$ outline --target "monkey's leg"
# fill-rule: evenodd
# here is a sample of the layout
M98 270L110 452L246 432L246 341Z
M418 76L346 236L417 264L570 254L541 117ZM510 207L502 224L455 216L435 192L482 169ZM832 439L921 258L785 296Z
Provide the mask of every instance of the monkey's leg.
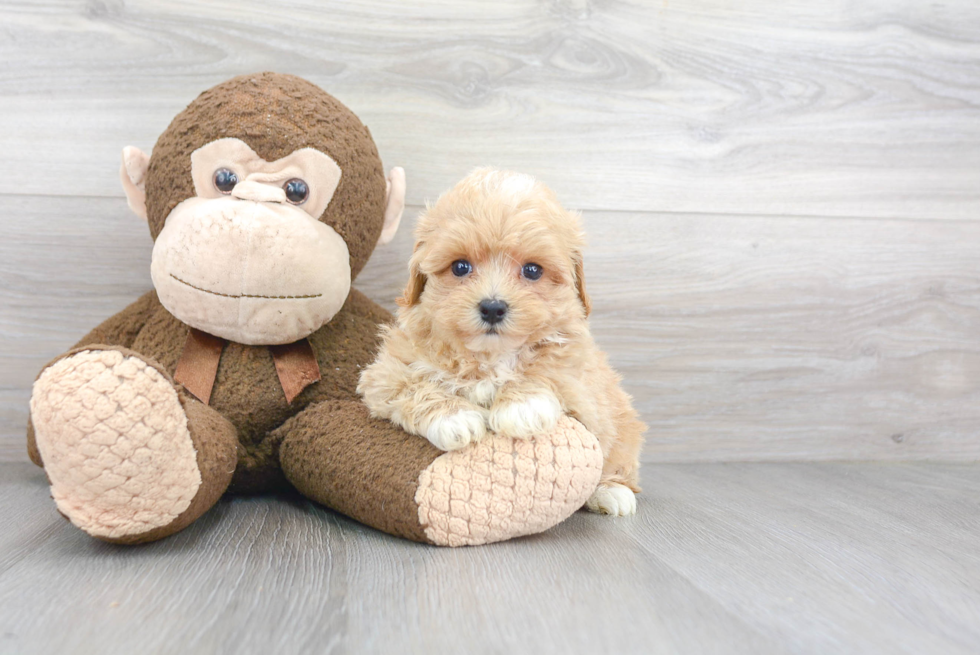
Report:
M370 418L366 407L356 401L326 401L310 406L275 431L274 438L281 439L280 460L285 476L304 495L372 527L404 538L446 546L479 545L544 531L565 519L582 506L597 486L602 466L602 455L596 438L579 423L564 416L552 432L527 441L489 435L481 442L445 454L420 437L408 434L388 421Z
M182 391L159 366L128 349L93 346L72 351L43 370L34 385L31 401L31 415L37 450L46 471L59 511L91 536L111 542L132 544L156 540L181 530L210 508L228 487L237 459L238 440L235 428L224 417Z

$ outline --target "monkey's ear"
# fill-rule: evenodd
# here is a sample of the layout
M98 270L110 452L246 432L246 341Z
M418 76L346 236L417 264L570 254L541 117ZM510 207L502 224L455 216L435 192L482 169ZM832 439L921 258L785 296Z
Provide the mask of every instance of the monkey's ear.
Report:
M579 297L584 307L586 318L590 315L592 307L591 302L586 290L584 274L584 265L583 258L581 253L576 253L573 257L575 285Z
M386 183L386 206L384 216L384 225L378 241L378 246L390 243L398 229L404 209L405 203L406 182L404 169L400 167L395 167L389 173Z
M122 164L120 170L120 178L130 209L143 219L147 220L145 185L145 179L149 164L150 156L134 146L126 146L122 152Z

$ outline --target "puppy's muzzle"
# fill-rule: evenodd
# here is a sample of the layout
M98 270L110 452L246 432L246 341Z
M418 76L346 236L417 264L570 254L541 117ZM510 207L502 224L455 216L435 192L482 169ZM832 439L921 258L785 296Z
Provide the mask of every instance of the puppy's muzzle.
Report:
M483 299L479 304L479 309L482 320L490 326L494 326L503 321L507 314L508 306L506 302L498 299Z

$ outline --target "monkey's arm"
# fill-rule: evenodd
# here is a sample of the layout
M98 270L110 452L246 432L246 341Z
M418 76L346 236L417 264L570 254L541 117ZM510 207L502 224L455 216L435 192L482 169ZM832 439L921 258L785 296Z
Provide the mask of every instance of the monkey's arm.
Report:
M112 346L131 347L138 334L153 314L161 307L155 291L149 291L123 310L109 318L91 331L75 344L71 350L97 344ZM31 461L41 467L42 461L36 443L33 425L29 417L27 428L27 450ZM60 355L55 361L64 357Z
M597 486L602 469L602 453L596 438L578 422L564 416L553 431L530 440L514 440L494 435L460 450L443 453L426 440L408 434L390 422L369 416L369 411L361 402L336 400L312 404L275 431L282 470L290 482L307 497L390 534L443 546L478 545L541 532L570 516L585 503Z

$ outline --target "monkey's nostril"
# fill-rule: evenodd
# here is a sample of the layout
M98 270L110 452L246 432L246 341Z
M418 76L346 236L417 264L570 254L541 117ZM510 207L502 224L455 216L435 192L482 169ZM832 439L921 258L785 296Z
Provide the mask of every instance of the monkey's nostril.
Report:
M508 307L507 303L498 299L485 299L480 302L479 307L482 320L490 325L494 325L502 321L505 317Z

